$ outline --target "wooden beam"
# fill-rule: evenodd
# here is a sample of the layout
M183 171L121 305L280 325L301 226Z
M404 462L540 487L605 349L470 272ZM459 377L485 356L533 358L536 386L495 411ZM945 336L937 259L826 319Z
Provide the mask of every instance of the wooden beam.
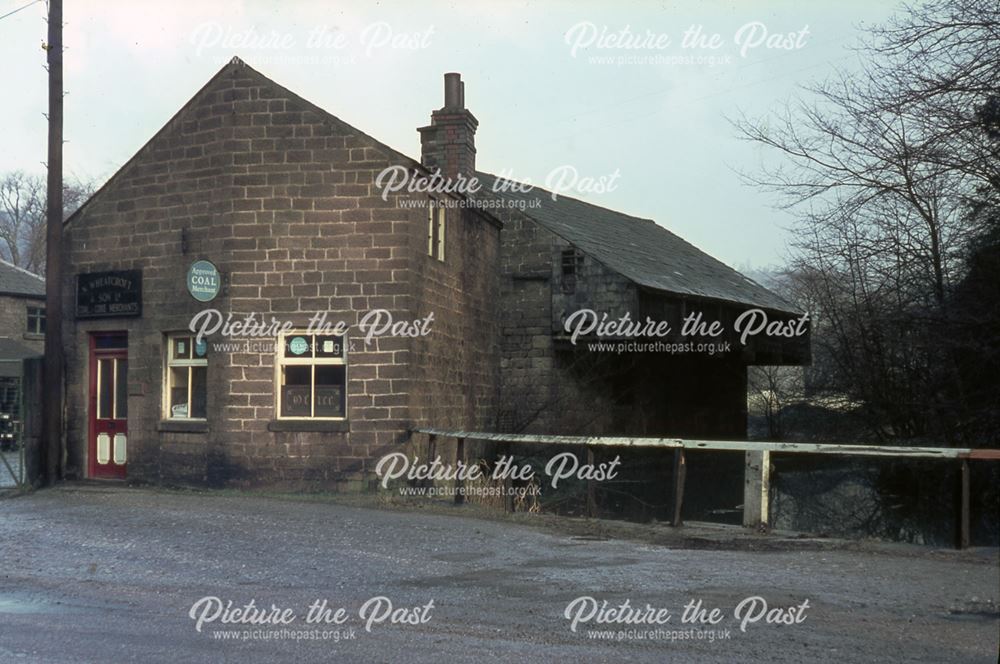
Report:
M586 487L587 518L595 518L597 513L595 487L595 483L593 479L588 479ZM587 463L591 468L595 467L595 457L593 447L587 446Z
M743 525L748 528L759 529L767 529L769 525L770 456L770 451L746 451L745 457L744 501L743 518Z
M673 514L671 523L674 527L678 527L682 525L682 511L683 497L686 478L686 461L685 454L683 449L677 449L674 453L673 484Z
M970 545L970 473L968 460L963 459L960 463L959 479L957 545L957 549L967 549Z
M62 0L49 0L47 53L48 75L48 143L46 199L46 331L44 343L43 424L43 470L46 484L50 486L63 477L63 370L62 305L63 171L63 27Z
M427 445L427 458L426 463L432 463L436 455L436 442L437 434L430 433L432 434L428 434ZM422 487L430 488L433 487L434 482L430 479L426 479L421 482Z
M959 454L959 458L982 460L1000 460L1000 450L996 449L971 449L965 454Z
M461 437L456 438L455 465L457 469L464 461L465 457L465 439ZM462 491L464 487L464 483L459 474L455 479L455 488L454 503L459 506L465 502L465 497Z
M515 502L513 492L513 481L509 475L504 480L504 495L503 499L506 512L511 513L515 512ZM505 443L500 446L500 455L511 457L511 446L509 443Z
M495 442L548 445L598 446L672 449L697 449L727 451L766 451L776 453L798 453L857 456L916 458L1000 460L1000 450L963 448L860 445L833 443L803 443L697 440L670 438L627 437L555 436L442 430L430 428L413 429L414 432Z

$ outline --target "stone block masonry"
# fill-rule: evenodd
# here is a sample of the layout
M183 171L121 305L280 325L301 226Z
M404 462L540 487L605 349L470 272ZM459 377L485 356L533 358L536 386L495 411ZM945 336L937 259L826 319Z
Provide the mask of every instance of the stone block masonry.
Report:
M392 164L421 167L238 62L225 67L67 224L65 311L73 312L74 274L127 268L143 270L143 317L66 322L70 471L83 476L87 464L88 337L98 331L128 331L129 479L172 484L354 488L365 486L380 453L403 442L411 426L487 427L494 419L498 363L496 338L499 224L475 212L449 208L446 227L447 261L427 256L427 208L400 206L403 193L382 199L373 181L379 172ZM346 422L292 422L277 419L275 354L257 344L236 352L209 352L206 421L182 427L163 419L165 334L184 331L197 311L210 307L239 316L254 313L304 326L316 312L354 327L368 310L386 309L399 321L434 314L432 333L422 338L377 338L367 345L354 331L348 335ZM198 259L212 260L223 275L222 293L208 305L197 302L185 291L184 273Z

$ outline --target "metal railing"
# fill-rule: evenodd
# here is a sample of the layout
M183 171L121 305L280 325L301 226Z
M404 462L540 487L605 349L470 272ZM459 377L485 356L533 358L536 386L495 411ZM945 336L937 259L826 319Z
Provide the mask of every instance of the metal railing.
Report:
M24 447L21 438L19 422L12 419L9 413L0 412L0 490L7 489L23 490L25 485L24 460Z

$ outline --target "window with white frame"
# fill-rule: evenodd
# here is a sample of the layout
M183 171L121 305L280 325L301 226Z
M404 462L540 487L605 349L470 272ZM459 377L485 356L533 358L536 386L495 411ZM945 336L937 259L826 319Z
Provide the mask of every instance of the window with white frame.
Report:
M346 379L347 367L344 336L289 332L279 338L275 365L276 379L277 412L279 419L334 419L341 420L346 418Z
M46 322L45 308L39 307L27 306L27 327L26 332L30 334L45 334Z
M428 255L442 262L445 260L445 232L446 208L437 201L431 200L428 207Z
M164 391L164 419L193 419L198 420L206 418L207 393L208 345L204 340L199 342L190 334L177 334L167 336L167 354L165 366Z

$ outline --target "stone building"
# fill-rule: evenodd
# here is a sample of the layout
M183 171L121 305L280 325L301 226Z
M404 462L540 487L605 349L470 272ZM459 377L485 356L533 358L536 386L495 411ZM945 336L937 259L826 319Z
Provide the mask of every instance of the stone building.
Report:
M439 197L402 193L383 198L373 185L376 175L391 165L425 173L421 165L294 94L236 60L212 79L65 224L65 288L69 475L172 483L317 484L329 487L364 482L381 450L401 444L414 423L480 429L492 425L497 383L496 313L500 224L493 218L467 209L444 207ZM209 308L238 320L290 322L295 330L278 336L213 335L200 343L189 329L193 317ZM367 340L356 333L362 317L373 310L385 310L396 323L434 316L431 335L380 336ZM307 334L309 322L317 312L349 327L348 333ZM443 164L450 144L443 139L439 144Z
M499 208L503 224L501 255L501 395L498 427L504 432L564 435L677 437L691 439L741 440L747 437L747 381L749 365L799 365L809 363L809 334L795 338L751 337L744 342L733 333L738 317L760 311L771 321L797 321L803 314L784 300L650 220L638 218L536 188L526 194L509 187L493 186L494 176L480 174L508 204ZM596 500L603 510L638 520L673 518L673 455L656 450L597 450L597 462L620 457L622 481L602 483ZM686 472L690 485L712 487L711 491L689 491L684 504L685 518L739 522L743 491L744 455L698 451L687 455ZM572 339L575 313L589 310L608 319L668 323L673 333L661 338L598 337L594 332ZM684 319L693 315L721 323L724 331L718 338L680 335ZM521 448L523 454L547 456L552 450Z
M727 439L745 438L748 365L795 365L809 363L808 336L783 340L757 335L742 343L731 334L737 317L753 308L765 312L770 320L787 321L803 314L781 298L655 223L540 189L528 193L493 185L495 177L484 173L480 176L510 204L499 209L504 223L501 258L503 324L501 346L501 426L507 431L575 435L635 435ZM650 339L631 346L589 334L572 343L565 325L567 317L584 309L615 320L627 314L632 321L667 321L674 332L649 349ZM719 347L729 341L730 350L721 352L697 351L697 338L678 335L683 319L694 312L708 321L721 321L727 333L709 342Z
M746 366L755 362L803 362L807 345L751 344L718 356L595 352L567 340L562 321L577 308L677 320L694 309L727 321L752 306L789 318L798 313L772 294L653 223L545 192L494 192L495 177L475 171L477 119L465 108L464 87L457 73L445 75L445 103L420 130L421 160L399 153L235 60L209 81L157 134L66 222L64 304L67 373L69 476L217 485L364 486L379 456L407 442L411 428L560 433L635 433L730 437L745 436ZM478 177L485 186L478 192L387 191L378 178L389 169L420 179ZM375 312L399 325L368 337L364 325ZM198 339L199 324L229 320L243 329L220 326ZM345 328L318 331L309 327L320 317ZM542 197L540 208L521 205L523 196Z
M45 279L0 259L0 445L6 445L13 441L15 434L14 424L22 419L20 408L21 394L22 364L24 359L42 356L44 351L45 315Z

